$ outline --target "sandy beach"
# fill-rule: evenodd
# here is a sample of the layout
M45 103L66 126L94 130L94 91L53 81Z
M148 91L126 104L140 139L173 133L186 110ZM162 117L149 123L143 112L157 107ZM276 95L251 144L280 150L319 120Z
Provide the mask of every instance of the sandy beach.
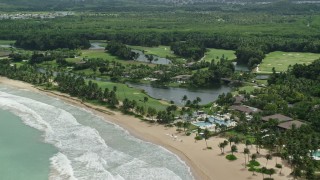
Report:
M178 133L175 127L169 128L162 125L154 124L149 124L131 116L124 115L120 112L111 110L100 106L96 106L82 102L76 98L57 92L45 91L37 88L30 84L18 81L0 77L0 83L18 88L27 89L34 92L41 93L58 98L70 104L85 108L100 116L104 117L106 121L114 123L122 127L135 136L141 139L164 147L179 156L190 167L195 179L229 180L262 179L262 174L256 173L256 175L252 175L244 165L245 160L242 152L245 146L244 144L239 144L238 147L239 152L234 154L239 158L235 161L231 162L225 159L225 155L221 155L221 151L218 147L219 143L224 141L224 138L217 137L213 137L208 140L208 146L212 147L212 150L206 150L206 145L204 140L195 142L194 138L195 134L191 134L191 136L185 136L184 133ZM282 175L279 175L279 170L272 176L275 180L294 179L289 175L291 171L288 166L282 168ZM264 156L268 151L261 149L261 156L256 160L263 166L265 166L267 162ZM281 158L274 158L268 162L267 168L275 168L276 161L280 162ZM225 149L226 154L230 154L230 148L228 145ZM252 154L256 151L254 146L249 148ZM265 177L269 177L266 174Z

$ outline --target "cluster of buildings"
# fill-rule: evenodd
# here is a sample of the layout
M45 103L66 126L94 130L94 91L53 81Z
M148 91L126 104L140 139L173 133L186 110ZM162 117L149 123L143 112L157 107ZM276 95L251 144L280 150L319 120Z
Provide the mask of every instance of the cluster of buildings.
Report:
M7 19L15 20L22 19L52 19L58 17L62 17L75 14L72 12L53 12L51 13L25 13L7 14L0 14L0 20Z
M293 129L292 128L294 125L297 129L298 128L305 124L299 120L294 120L293 118L280 114L275 114L271 115L262 117L262 120L266 122L267 122L273 119L278 121L280 123L276 126L280 129L283 130ZM262 110L252 107L244 105L241 103L244 101L244 97L242 96L237 96L235 97L236 101L235 100L234 105L230 106L230 109L236 111L240 112L245 113L249 121L252 116L252 114L262 112Z

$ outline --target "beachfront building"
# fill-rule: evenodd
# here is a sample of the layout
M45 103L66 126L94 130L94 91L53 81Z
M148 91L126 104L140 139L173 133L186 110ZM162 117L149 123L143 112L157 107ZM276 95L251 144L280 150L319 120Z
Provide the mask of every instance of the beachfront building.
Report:
M292 127L299 128L303 125L304 125L306 124L302 122L297 120L291 120L293 121L289 121L283 122L279 124L278 125L277 127L283 130L288 130L294 128Z
M248 115L251 114L249 115L256 113L263 112L260 109L244 105L231 105L229 109L240 112L244 113Z
M262 117L262 120L267 122L271 120L271 119L275 119L278 120L279 124L276 126L281 130L287 130L292 129L293 126L297 128L299 128L303 125L306 124L298 120L293 120L293 118L280 114L273 114L275 115L266 116Z
M273 114L275 115L266 116L262 117L263 122L264 121L268 121L272 119L275 119L279 121L280 122L292 121L293 119L287 116L280 114Z
M231 115L230 113L222 114L209 115L205 113L202 111L198 111L193 113L193 119L192 124L201 128L202 129L207 129L210 131L220 131L222 127L229 128L234 127L238 124L232 119L231 120Z

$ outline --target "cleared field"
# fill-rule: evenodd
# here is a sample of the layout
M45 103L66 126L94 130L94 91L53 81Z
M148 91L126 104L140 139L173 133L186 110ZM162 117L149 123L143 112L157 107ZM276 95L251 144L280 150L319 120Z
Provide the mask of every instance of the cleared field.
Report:
M96 82L98 85L104 89L105 88L109 88L107 89L112 90L115 85L117 88L117 89L116 93L119 100L122 101L126 98L130 99L131 100L135 100L139 106L150 107L152 107L158 110L165 110L165 108L169 105L165 104L162 104L161 102L150 97L145 94L140 90L133 88L128 87L126 84L124 84L109 82L94 81L92 82ZM148 97L148 101L145 103L143 101L144 97Z
M272 72L272 68L275 67L275 70L278 72L286 71L289 65L300 64L309 64L313 62L315 60L320 58L320 54L313 53L295 52L288 52L277 51L267 54L265 60L264 58L261 64L260 64L258 73L270 73Z
M210 62L211 62L212 59L219 60L223 56L229 60L234 60L236 57L234 53L236 52L232 50L216 49L212 48L208 48L208 50L205 54L204 60Z

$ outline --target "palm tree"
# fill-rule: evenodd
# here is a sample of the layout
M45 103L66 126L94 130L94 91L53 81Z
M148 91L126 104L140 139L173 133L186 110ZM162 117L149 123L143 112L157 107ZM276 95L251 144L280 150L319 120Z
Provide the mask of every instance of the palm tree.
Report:
M148 101L148 97L145 96L143 100L144 104L145 103Z
M236 145L232 145L231 148L231 150L232 156L234 152L238 152L236 151L238 150Z
M208 148L207 142L207 138L208 140L210 136L210 132L207 128L206 130L205 128L204 133L203 135L206 143L206 147Z
M270 170L269 168L269 173L270 177L270 179L272 175L275 174L275 169L271 168Z
M243 151L245 158L245 169L246 167L246 155L248 155L248 161L249 159L250 150L248 148L244 148L244 153Z
M224 148L228 145L228 141L224 140L226 141L219 143L219 145L218 145L221 150L221 154L224 154Z
M252 145L252 144L250 140L246 140L245 144L248 149L249 144L250 145Z
M262 167L261 170L262 176L263 174L263 178L264 180L264 175L267 170L267 168L266 167Z
M282 170L282 167L284 167L280 164L276 164L276 168L279 168L280 170L279 174L281 175L282 173L281 174Z
M188 99L187 95L184 95L182 98L182 102L186 102Z
M265 158L267 159L266 166L267 168L268 161L272 159L272 158L271 154L267 154Z
M257 155L256 154L252 154L251 157L252 161L256 161ZM253 175L255 175L255 170L253 170Z
M231 147L232 142L234 142L234 137L232 136L231 135L228 139L228 140L230 144L230 149Z
M233 141L234 141L235 144L239 144L241 140L240 139L238 136L235 136Z
M191 124L189 121L184 121L183 124L184 131L185 133L187 128L188 129Z
M196 100L197 104L201 102L201 98L200 97L196 97Z
M152 55L144 55L146 56L148 61L150 62L148 63L152 63L153 59L154 61L154 56Z
M145 96L143 100L145 107L146 105L147 100L148 102L148 97Z
M199 136L202 130L199 126L197 129L197 136Z
M224 154L224 150L223 152L225 145L222 141L221 143L219 143L218 147L220 148L221 152L221 154Z
M183 125L183 122L179 121L176 123L176 126L179 128L177 129L180 133L180 129Z

